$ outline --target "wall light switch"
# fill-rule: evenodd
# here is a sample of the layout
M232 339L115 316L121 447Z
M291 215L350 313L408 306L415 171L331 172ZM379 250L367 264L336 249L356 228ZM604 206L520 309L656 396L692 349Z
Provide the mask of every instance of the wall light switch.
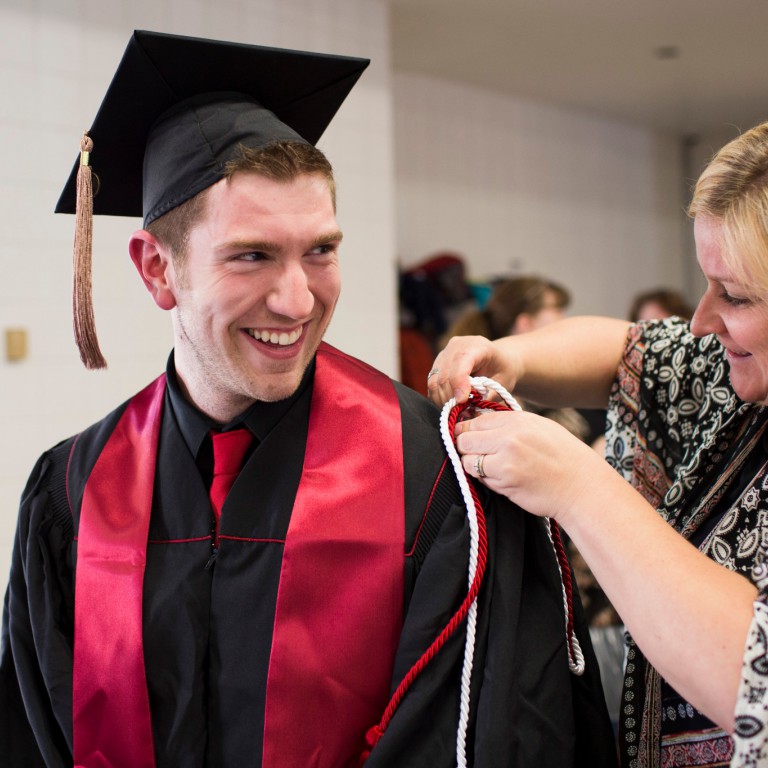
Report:
M23 328L9 328L5 330L6 344L6 359L10 361L19 361L25 359L28 351L27 338L27 330Z

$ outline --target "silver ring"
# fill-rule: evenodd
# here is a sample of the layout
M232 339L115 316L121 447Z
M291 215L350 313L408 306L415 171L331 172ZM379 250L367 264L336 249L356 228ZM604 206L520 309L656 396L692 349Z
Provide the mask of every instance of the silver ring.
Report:
M427 379L431 378L434 375L439 372L439 368L432 368L428 373Z
M486 474L483 468L483 464L486 454L480 454L475 457L474 463L474 468L476 475L480 478L485 478Z

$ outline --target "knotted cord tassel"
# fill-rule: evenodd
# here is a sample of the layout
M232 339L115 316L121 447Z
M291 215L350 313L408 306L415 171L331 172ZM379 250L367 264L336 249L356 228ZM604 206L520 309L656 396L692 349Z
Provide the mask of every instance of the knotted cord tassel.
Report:
M383 734L383 730L378 723L368 730L365 741L365 747L358 761L358 768L362 768L369 757L373 749L378 743Z
M92 243L93 221L93 187L92 170L90 164L90 152L93 147L93 142L86 132L81 139L81 157L77 175L76 192L76 214L73 265L73 318L75 338L83 364L89 369L106 369L107 363L100 350L95 327L92 297Z

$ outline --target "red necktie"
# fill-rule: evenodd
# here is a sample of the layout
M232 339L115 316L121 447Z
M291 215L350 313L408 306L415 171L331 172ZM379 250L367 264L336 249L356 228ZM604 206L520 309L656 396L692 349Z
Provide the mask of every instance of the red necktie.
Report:
M211 433L213 443L214 465L213 477L210 489L210 498L216 522L216 538L218 541L218 533L221 510L225 500L242 466L244 455L252 441L253 437L248 429L242 428L225 432Z

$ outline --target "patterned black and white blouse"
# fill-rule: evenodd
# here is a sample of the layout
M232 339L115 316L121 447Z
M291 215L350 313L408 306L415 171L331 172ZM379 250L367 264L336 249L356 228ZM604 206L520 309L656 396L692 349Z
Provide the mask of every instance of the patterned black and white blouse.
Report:
M665 684L630 638L621 711L620 746L623 765L629 768L707 766L755 767L768 765L768 429L768 408L740 401L730 384L724 350L713 335L698 339L691 334L687 323L674 319L632 325L612 393L608 417L606 458L680 533L716 562L753 580L760 590L746 647L736 714L736 733L732 737L706 719Z

